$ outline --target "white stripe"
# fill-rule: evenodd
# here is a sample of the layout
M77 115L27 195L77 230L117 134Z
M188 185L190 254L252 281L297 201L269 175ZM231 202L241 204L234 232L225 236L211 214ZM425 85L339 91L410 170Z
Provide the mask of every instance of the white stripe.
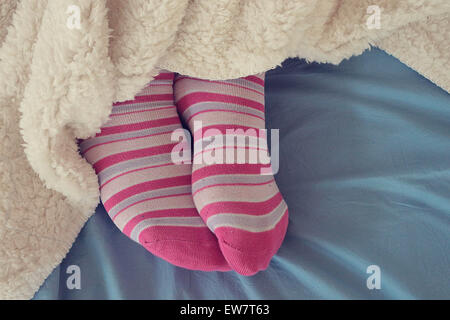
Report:
M150 218L142 221L135 226L130 235L130 238L139 243L140 234L148 228L156 226L167 226L190 227L204 227L206 226L202 219L198 216L196 217L170 217Z
M257 233L271 230L278 224L284 215L287 209L287 205L283 199L280 204L271 212L267 214L259 216L250 215L244 214L233 214L231 213L219 214L212 216L207 220L207 224L210 229L214 232L216 228L225 227L230 227L244 230Z

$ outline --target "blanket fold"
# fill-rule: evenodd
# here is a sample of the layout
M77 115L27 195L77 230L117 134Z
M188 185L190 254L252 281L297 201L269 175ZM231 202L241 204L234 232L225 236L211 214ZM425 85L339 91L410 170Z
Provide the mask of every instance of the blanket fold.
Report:
M270 70L289 57L298 57L313 61L336 64L373 46L382 48L422 74L445 90L450 90L450 78L446 69L450 61L450 32L449 25L450 3L446 0L321 0L317 1L301 0L193 0L1 0L0 5L0 299L30 299L53 268L59 264L70 248L82 226L94 211L99 201L98 181L93 169L79 154L76 140L94 136L108 119L113 102L130 100L162 69L207 79L224 79L237 78Z

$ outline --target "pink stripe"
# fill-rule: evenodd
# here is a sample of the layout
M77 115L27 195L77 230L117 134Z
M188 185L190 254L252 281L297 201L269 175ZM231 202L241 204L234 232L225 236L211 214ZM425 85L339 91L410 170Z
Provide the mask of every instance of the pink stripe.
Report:
M205 79L192 78L185 76L180 76L175 79L175 82L186 79L198 81L203 82L218 84L225 85L242 88L243 89L251 91L260 95L263 95L264 97L264 93L261 92L254 89L250 88L240 85L232 83L226 81L220 82L222 81L203 80Z
M147 201L151 201L165 198L169 198L181 196L187 196L192 194L190 193L187 193L183 194L177 194L161 196L148 199L141 200L131 204L126 207L122 209L113 217L113 221L123 212L131 207Z
M220 102L237 104L243 106L255 109L260 111L264 111L264 105L252 100L243 98L238 96L234 96L215 93L203 92L195 92L186 95L181 99L177 102L177 107L180 113L182 113L186 110L192 105L204 102Z
M109 210L116 205L122 201L134 195L148 191L153 190L168 188L179 186L190 185L191 183L191 175L187 175L183 176L173 177L144 182L122 190L113 196L104 203L105 210Z
M188 122L194 117L200 114L212 112L225 112L229 113L242 114L248 116L257 118L261 120L265 121L265 119L259 116L252 114L244 112L236 111L232 110L214 109L210 109L208 110L200 111L192 115L187 119L187 123ZM216 116L215 114L214 116Z
M173 83L163 83L159 84L153 83L151 83L147 85L148 86L143 89L154 87L163 86L169 86L173 87Z
M265 83L265 81L260 78L256 76L247 76L249 77L245 77L244 79L255 83L260 85L264 87Z
M217 125L205 126L198 130L194 132L194 140L197 141L196 137L204 137L212 136L216 135L212 133L212 131L208 134L206 134L209 129L213 129L218 130L222 132L222 134L226 135L227 134L226 130L237 130L242 129L245 133L247 130L251 130L247 133L244 135L248 136L266 138L265 131L263 131L259 128L254 127L244 126L229 124L225 124L221 125ZM254 129L255 131L254 133L253 130L252 130L249 129Z
M172 101L173 99L173 94L152 94L154 95L149 95L137 96L132 100L125 101L121 102L117 102L113 104L114 107L119 106L130 104L134 104L147 102L168 101Z
M206 177L217 175L231 174L229 175L238 174L260 175L261 169L267 166L260 164L218 164L214 165L211 165L197 169L192 174L192 184Z
M119 153L108 156L94 163L97 175L99 173L108 167L121 162L155 155L170 153L173 149L176 143L171 144L159 146L142 149Z
M126 225L123 230L123 233L129 236L136 225L142 221L150 218L169 217L194 217L198 216L198 211L194 208L183 208L179 209L173 209L161 210L149 211L138 215L131 219Z
M215 184L206 186L200 189L193 193L193 197L194 196L199 192L203 191L203 190L215 187L228 186L259 186L269 184L274 182L274 180L271 180L273 181L269 181L260 183L231 183ZM202 211L204 209L203 207Z
M83 151L82 152L83 155L87 153L90 150L96 147L100 146L117 142L120 142L133 140L151 137L154 136L164 135L170 133L174 131L168 131L166 132L156 133L148 135L121 139L109 141L93 145L87 149Z
M154 77L154 80L173 80L175 76L176 75L172 72L163 72ZM151 82L150 83L151 85Z
M170 106L157 108L151 108L143 110L140 110L123 113L118 113L112 114L109 116L114 117L121 116L125 115L141 113L146 112L152 112L156 111L165 110L173 108L176 108L175 104Z
M247 214L251 215L258 216L264 215L272 211L280 204L283 199L282 195L278 192L277 194L268 200L261 202L237 202L235 201L217 202L209 204L202 208L201 213L202 216L205 220L214 215L224 213L243 214Z
M268 152L268 149L256 147L252 147L246 146L245 147L239 146L219 146L212 148L203 150L194 154L194 157L207 152L211 152L215 150L225 149L240 149L251 150L264 151ZM225 162L224 164L226 164Z
M100 190L108 184L116 179L128 174L148 169L163 167L174 165L176 164L172 163L166 163L168 164L156 165L152 166L148 166L143 168L134 169L129 171L124 172L121 174L112 178L104 183L100 186Z
M107 135L127 132L159 127L171 125L180 123L179 117L170 117L172 118L167 118L142 122L131 124L108 127L102 129L100 134L97 135L97 137L101 136L105 136Z

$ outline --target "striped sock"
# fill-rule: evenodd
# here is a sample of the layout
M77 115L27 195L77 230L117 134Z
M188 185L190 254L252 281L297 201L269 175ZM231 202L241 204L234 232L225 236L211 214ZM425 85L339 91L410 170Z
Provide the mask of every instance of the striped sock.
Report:
M192 181L194 202L202 217L210 229L216 234L222 251L230 266L240 274L251 275L266 268L283 241L288 222L288 210L272 175L262 175L261 170L268 169L269 165L264 165L261 161L251 162L250 150L264 149L261 144L267 149L267 139L265 133L258 130L265 128L264 88L264 74L235 80L221 81L209 81L182 76L176 76L174 91L178 111L186 122L194 135L194 159ZM231 137L229 130L241 129L245 131L234 136L246 137L253 136L259 144L252 140L236 142L233 148L222 142ZM245 156L240 162L236 163L238 150L244 150ZM237 152L227 156L230 149ZM200 120L203 129L197 128ZM203 146L203 152L199 151L199 146ZM210 158L217 160L214 164Z
M170 140L173 131L182 127L174 102L173 91L174 73L162 72L136 96L135 100L114 104L110 119L96 136L80 142L80 150L88 162L92 164L98 176L101 190L101 199L109 215L118 228L126 235L143 246L152 253L175 265L190 269L208 271L226 271L230 269L219 248L217 239L204 223L194 205L191 190L191 176L192 168L190 164L174 164L171 159L171 152L176 143Z

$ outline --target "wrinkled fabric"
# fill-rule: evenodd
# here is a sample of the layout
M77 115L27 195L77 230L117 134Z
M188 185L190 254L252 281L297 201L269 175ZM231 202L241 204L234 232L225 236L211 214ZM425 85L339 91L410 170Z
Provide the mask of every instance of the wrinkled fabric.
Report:
M311 64L295 59L288 60L279 68L267 74L267 128L280 129L280 170L275 178L290 208L290 223L284 243L267 271L252 277L243 277L233 273L210 273L190 271L175 267L150 254L120 233L100 206L84 228L67 257L42 286L34 299L356 299L450 299L450 162L450 131L450 95L381 50L372 50L342 63L338 66ZM67 290L67 267L77 264L81 270L81 290ZM370 274L366 269L372 265L379 266L381 273L381 289L368 290L366 282Z

